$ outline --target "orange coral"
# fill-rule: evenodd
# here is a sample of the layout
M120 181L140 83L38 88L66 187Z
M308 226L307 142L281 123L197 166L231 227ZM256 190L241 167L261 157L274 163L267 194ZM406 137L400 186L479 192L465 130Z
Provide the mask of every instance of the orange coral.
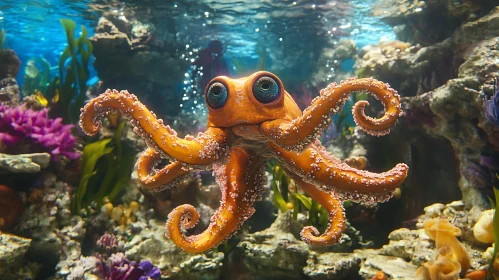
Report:
M380 271L379 271L369 280L387 280L388 278L384 272Z
M4 230L9 228L14 225L17 219L22 213L24 209L24 204L20 196L17 191L9 187L4 185L0 185L0 230Z

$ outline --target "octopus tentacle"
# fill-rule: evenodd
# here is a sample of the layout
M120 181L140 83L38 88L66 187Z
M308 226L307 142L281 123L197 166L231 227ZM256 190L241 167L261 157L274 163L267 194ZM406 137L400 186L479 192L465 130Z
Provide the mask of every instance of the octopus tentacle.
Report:
M154 166L161 160L161 155L152 148L148 148L140 157L137 163L137 171L138 179L143 186L148 189L154 191L161 191L174 185L185 177L189 173L189 169L181 164L181 162L175 162L171 163L159 170L154 170ZM155 173L152 176L151 173Z
M136 96L125 91L107 90L105 93L93 99L81 110L80 121L80 125L84 132L90 135L95 135L100 129L102 124L98 117L118 111L122 113L131 120L135 132L141 136L146 142L148 146L153 148L160 153L162 157L167 157L187 164L198 165L203 165L210 164L223 156L226 152L229 139L227 132L225 130L217 128L208 128L205 133L201 133L195 138L189 135L183 139L178 137L176 132L168 126L163 125L163 121L159 119L139 101Z
M341 162L322 148L313 144L300 153L287 151L273 142L268 142L268 145L274 153L276 158L287 168L304 179L305 181L319 186L327 191L333 191L341 196L342 199L368 203L383 202L387 200L393 196L393 192L406 178L408 171L408 166L405 164L398 164L390 170L382 173L374 173L353 168L346 164Z
M289 150L294 150L301 151L317 137L331 122L330 114L339 112L341 108L352 92L359 91L366 91L378 98L385 107L385 112L382 117L376 119L366 116L364 109L369 103L366 101L360 101L355 104L352 110L354 119L359 127L369 134L377 136L388 134L391 127L395 125L397 118L401 115L400 100L398 93L387 84L371 78L351 78L338 84L332 83L326 88L320 91L320 95L313 100L311 106L305 109L302 116L291 121L281 119L265 122L261 124L261 130L268 139Z
M181 227L187 228L191 228L195 226L199 220L199 214L192 205L182 205L177 207L170 213L166 226L169 238L178 246L187 252L196 253L202 252L213 248L231 236L254 212L253 204L260 196L263 189L263 185L266 183L263 163L259 157L242 148L231 148L228 162L224 165L218 163L214 164L214 172L218 183L222 191L222 199L220 207L213 216L207 229L198 235L186 236L182 231Z
M343 204L337 195L331 192L326 192L317 188L313 185L304 181L299 177L290 172L288 172L302 190L326 209L329 215L329 223L327 228L322 235L319 232L314 226L308 226L303 228L300 234L301 238L306 242L313 245L323 246L332 245L338 243L346 227L346 222Z

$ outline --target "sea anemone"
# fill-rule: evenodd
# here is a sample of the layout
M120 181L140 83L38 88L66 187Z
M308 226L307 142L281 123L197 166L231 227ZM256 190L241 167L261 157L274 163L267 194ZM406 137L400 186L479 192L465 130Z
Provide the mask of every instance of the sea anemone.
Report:
M153 266L153 264L148 260L142 260L138 265L136 262L127 260L123 253L119 252L111 255L108 260L108 264L102 258L98 261L96 270L102 277L102 279L109 280L146 280L150 279L155 280L159 280L161 276L159 268Z
M47 109L36 111L21 106L10 108L4 105L0 105L0 142L7 148L17 148L22 142L26 141L35 152L50 152L54 161L58 161L60 154L72 160L80 158L80 153L74 151L75 139L71 133L71 129L75 126L71 125L64 125L61 118L50 119L47 114Z

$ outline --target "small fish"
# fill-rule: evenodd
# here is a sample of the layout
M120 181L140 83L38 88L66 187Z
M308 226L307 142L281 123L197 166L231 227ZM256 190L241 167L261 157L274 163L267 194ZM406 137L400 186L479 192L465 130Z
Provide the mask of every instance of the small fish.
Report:
M40 105L41 104L43 107L47 107L48 105L48 101L45 97L41 91L37 90L35 90L36 95L36 99Z

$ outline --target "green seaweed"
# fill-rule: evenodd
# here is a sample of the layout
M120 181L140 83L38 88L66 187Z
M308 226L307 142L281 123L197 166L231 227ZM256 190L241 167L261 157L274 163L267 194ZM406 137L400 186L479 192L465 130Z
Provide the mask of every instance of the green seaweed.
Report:
M74 214L80 214L82 209L84 209L95 203L97 208L101 207L106 196L112 202L115 200L125 184L129 179L132 172L135 155L130 147L121 141L123 131L125 123L123 120L118 126L115 133L114 138L106 138L93 143L88 144L84 147L81 164L82 168L81 180L74 197L73 196L72 210Z
M0 51L4 49L6 38L6 33L7 33L4 29L0 29Z
M81 178L75 195L73 199L72 208L74 214L79 213L81 209L88 206L85 199L85 195L87 194L87 188L89 179L97 173L95 169L98 160L104 156L112 152L112 148L106 147L112 139L108 138L92 143L86 145L83 150L81 162L82 170Z
M499 216L497 215L499 208L499 189L498 191L495 187L493 188L495 197L495 201L489 198L490 203L493 208L494 208L493 223L494 250L492 258L489 264L489 267L487 271L486 278L487 280L491 280L494 279L493 274L493 264L497 256L499 244ZM496 173L496 176L499 180L499 177Z
M271 170L272 174L271 186L273 190L273 201L277 208L283 213L287 212L289 203L293 204L293 217L296 221L299 212L305 209L308 214L309 223L317 228L321 231L325 230L328 224L328 214L327 210L314 200L306 195L298 193L297 191L293 191L289 189L290 180L291 180L282 167L275 161L267 162L267 167Z
M86 27L81 25L81 36L76 40L74 35L76 27L75 21L65 19L59 19L62 25L66 34L68 45L63 52L59 60L59 77L55 78L52 82L47 93L47 98L49 99L59 93L59 99L56 110L58 116L62 117L65 123L76 123L79 119L80 110L83 106L86 98L85 94L87 89L87 81L89 77L89 62L93 52L92 42L87 39L88 33Z

